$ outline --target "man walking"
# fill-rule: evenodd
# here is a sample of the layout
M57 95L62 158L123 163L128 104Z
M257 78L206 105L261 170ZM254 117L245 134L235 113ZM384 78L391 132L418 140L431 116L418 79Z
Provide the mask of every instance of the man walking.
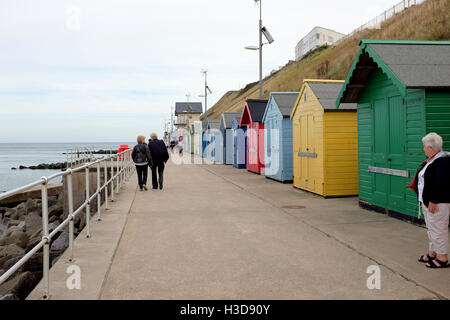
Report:
M148 145L152 158L153 163L152 172L152 179L153 189L158 189L158 179L157 174L159 177L159 187L162 191L163 187L163 175L165 167L165 163L167 163L169 156L166 145L162 140L158 140L157 134L152 132Z

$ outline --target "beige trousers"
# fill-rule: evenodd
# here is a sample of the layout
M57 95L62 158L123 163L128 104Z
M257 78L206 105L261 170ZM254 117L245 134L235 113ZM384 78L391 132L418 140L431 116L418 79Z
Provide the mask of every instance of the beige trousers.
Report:
M444 255L448 254L448 250L449 246L448 241L448 228L449 224L450 204L448 203L442 203L437 205L437 211L434 213L429 212L426 206L422 204L422 207L426 225L428 230L429 246L430 251L433 251L440 255Z

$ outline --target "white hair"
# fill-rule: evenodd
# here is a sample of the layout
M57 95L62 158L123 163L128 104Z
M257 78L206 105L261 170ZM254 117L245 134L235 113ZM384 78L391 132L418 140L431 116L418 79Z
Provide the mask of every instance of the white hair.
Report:
M151 133L150 137L152 138L153 137L158 138L158 135L155 133Z
M422 141L425 147L430 147L435 151L441 151L442 149L443 144L443 140L441 136L440 136L436 133L432 132L423 137Z

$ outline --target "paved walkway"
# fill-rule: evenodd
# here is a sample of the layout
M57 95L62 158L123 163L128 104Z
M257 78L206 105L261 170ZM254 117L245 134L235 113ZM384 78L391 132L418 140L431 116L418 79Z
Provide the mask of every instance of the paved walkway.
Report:
M222 165L169 165L166 171L165 189L136 193L120 240L98 297L102 299L403 299L427 299L450 298L450 270L428 270L416 260L425 251L427 243L425 229L382 215L360 209L357 204L357 198L325 199L245 171ZM381 270L381 290L367 290L367 267L377 264Z

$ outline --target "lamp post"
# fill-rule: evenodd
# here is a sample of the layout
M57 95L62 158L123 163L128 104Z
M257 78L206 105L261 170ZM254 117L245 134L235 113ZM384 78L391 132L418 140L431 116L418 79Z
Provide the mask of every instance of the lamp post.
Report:
M262 0L254 0L256 3L259 2L260 15L259 24L259 46L249 46L245 47L245 49L250 50L259 50L259 99L263 99L263 78L262 61L262 57L263 45L266 44L271 44L274 40L268 31L264 26L263 28L262 17ZM263 43L263 35L265 36L268 42L267 43Z
M262 76L263 78L262 71L262 52L263 48L262 37L262 0L259 0L260 13L259 26L259 99L262 100L263 96L263 83Z
M212 92L209 87L207 83L207 76L208 70L204 69L200 72L204 75L205 82L204 89L204 95L199 95L199 97L204 97L205 99L205 114L207 111L207 101L208 91L210 95Z

